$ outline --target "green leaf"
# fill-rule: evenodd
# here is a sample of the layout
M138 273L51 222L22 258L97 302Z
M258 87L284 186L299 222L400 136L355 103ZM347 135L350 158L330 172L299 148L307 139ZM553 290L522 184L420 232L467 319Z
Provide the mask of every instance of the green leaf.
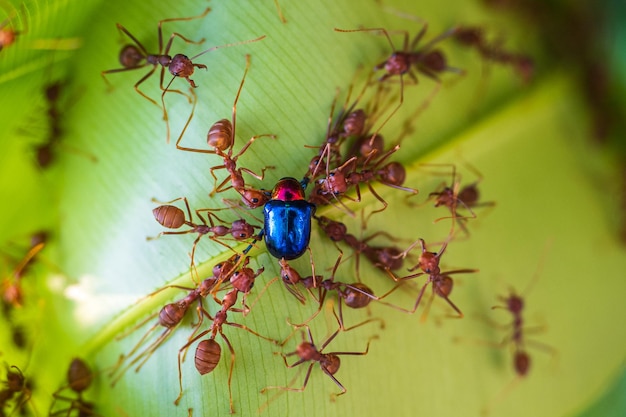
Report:
M16 44L0 53L2 73L0 97L3 123L1 173L3 242L42 227L52 228L54 238L29 284L32 298L12 319L28 326L33 355L8 347L9 325L1 329L3 359L22 368L35 383L32 403L41 414L49 407L52 393L63 384L70 358L81 355L98 371L94 385L84 395L102 415L185 415L188 408L198 415L225 415L229 410L227 382L230 356L222 338L222 360L214 372L201 377L192 366L192 349L183 365L184 395L179 406L172 404L178 394L177 353L191 334L193 318L186 320L137 373L130 369L113 388L108 373L121 354L128 353L152 324L147 324L120 340L116 338L184 293L171 289L149 298L143 297L166 284L191 285L188 254L195 236L164 236L154 241L145 241L163 230L152 218L153 198L165 202L185 195L193 208L222 207L222 195L208 197L215 184L208 170L222 162L215 156L177 151L166 139L161 110L132 89L149 68L107 75L114 88L109 91L99 72L118 67L117 52L128 40L119 35L114 23L120 23L151 51L157 50L157 23L160 19L199 15L208 5L213 9L205 18L162 25L166 37L175 30L192 40L206 39L202 45L188 45L176 38L172 50L192 56L210 47L267 36L263 41L211 51L196 60L209 68L193 73L199 103L182 143L202 149L211 123L229 117L248 53L252 64L237 106L237 148L255 134L273 133L278 139L259 138L238 162L256 172L271 164L264 181L250 184L270 188L281 176L301 177L316 151L307 147L321 144L337 87L344 95L359 66L363 74L390 53L386 38L369 32L337 33L332 28L383 27L417 34L422 24L396 16L377 4L352 1L280 2L288 23L281 24L273 2L213 1L205 3L119 2L35 2L26 4L33 27ZM437 298L427 321L373 302L370 311L346 311L349 325L373 316L385 319L384 331L374 323L338 336L324 351L362 352L371 336L378 335L366 356L344 357L337 377L349 392L333 401L329 400L340 389L315 365L306 390L278 395L258 393L264 386L286 386L299 370L286 368L276 346L231 326L223 328L236 353L232 387L235 410L240 415L256 415L260 409L267 415L478 415L487 407L493 415L573 416L588 408L623 371L625 333L612 324L626 313L623 301L625 257L612 221L608 186L597 185L612 174L610 159L590 149L587 111L574 76L546 60L531 86L524 87L508 68L492 67L490 78L481 78L482 65L476 54L447 42L441 44L451 65L468 71L465 77L445 73L443 87L418 119L395 158L407 166L407 185L420 189L419 202L450 176L439 176L423 164L456 164L465 183L474 180L469 163L485 176L480 185L483 201L496 201L494 210L478 210L478 219L469 221L470 237L451 242L443 259L445 269L478 268L480 273L456 275L452 300L467 316L462 320L446 319L450 307ZM401 239L396 245L404 247L421 236L435 252L450 230L449 219L433 223L446 209L407 206L404 192L374 185L390 207L360 230L360 220L331 207L318 211L347 224L356 236L384 230ZM458 1L445 6L399 1L389 5L429 22L428 38L458 23L483 24L506 35L505 45L541 55L540 40L532 39L516 24L477 6ZM533 363L529 375L509 389L515 378L509 349L486 346L499 343L508 334L484 323L483 317L507 324L508 313L489 309L512 287L523 292L537 272L538 279L526 296L526 323L546 330L527 337L555 349L554 356L528 346ZM70 81L64 103L65 148L51 170L40 172L32 165L32 138L18 132L20 126L45 124L41 86L62 74ZM232 312L229 318L279 341L292 332L285 320L304 321L317 307L313 302L303 308L277 283L269 287L246 318ZM418 85L405 86L405 104L383 129L388 145L402 134L406 122L434 89L435 83L422 76ZM204 237L195 253L200 277L208 276L213 266L233 253ZM316 271L328 275L339 251L316 229L311 242ZM252 253L251 268L265 267L250 298L254 299L280 270L261 244ZM189 117L190 105L182 95L169 93L165 97L174 140ZM379 295L394 287L388 276L361 259L360 276ZM82 48L72 51L31 49L38 39L82 38ZM315 340L320 343L337 328L327 308L312 324ZM411 288L388 300L404 307L413 306L417 291ZM158 75L151 76L140 88L159 101ZM338 269L338 280L355 280L354 258ZM305 276L310 267L306 255L292 264ZM370 196L359 207L368 212L381 206ZM186 81L178 79L171 86L187 92ZM295 350L297 334L281 351ZM97 156L96 163L69 148ZM205 305L213 314L218 308L210 299ZM303 371L292 385L302 386Z

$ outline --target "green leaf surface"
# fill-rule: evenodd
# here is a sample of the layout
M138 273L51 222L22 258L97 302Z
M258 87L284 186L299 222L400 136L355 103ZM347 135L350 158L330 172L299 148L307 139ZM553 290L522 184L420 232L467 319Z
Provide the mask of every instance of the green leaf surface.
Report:
M214 182L209 169L222 163L217 156L177 151L166 139L161 110L132 89L149 68L107 75L113 89L108 89L99 72L118 67L117 53L126 40L118 32L114 23L122 24L151 51L157 50L157 23L160 19L198 15L209 5L213 10L203 19L163 24L166 37L175 30L192 40L206 39L202 45L188 45L176 38L171 52L192 56L210 47L267 36L263 41L212 51L196 60L209 68L193 73L199 103L182 143L204 149L207 129L220 118L229 118L248 54L252 63L237 106L237 149L254 134L273 133L278 139L260 138L238 161L255 172L271 164L263 183L250 178L252 185L269 189L282 176L302 177L317 146L322 142L337 87L344 95L359 66L367 70L385 59L390 49L385 37L366 32L338 33L333 28L383 27L417 34L422 24L398 16L372 1L280 2L288 23L281 24L273 1L214 1L208 2L26 2L31 29L14 46L0 52L0 103L3 128L0 191L5 202L0 222L3 243L43 227L53 229L53 240L25 288L35 295L12 319L27 326L33 354L9 347L9 326L0 327L0 350L5 361L20 366L34 383L32 405L39 414L45 413L72 357L81 355L98 371L94 384L84 395L103 416L170 415L226 415L229 410L227 382L230 356L222 338L222 360L214 372L201 377L193 367L193 345L183 366L184 395L179 406L172 404L178 393L177 354L193 330L189 317L137 373L130 369L113 388L108 373L121 354L129 352L152 324L146 324L118 341L119 336L185 293L171 289L145 299L146 295L167 284L190 286L189 255L195 235L171 236L145 241L163 230L152 217L153 198L165 202L185 195L193 208L223 207L222 197L236 198L234 191L210 197ZM513 22L469 2L417 4L401 0L388 5L429 22L428 38L460 23L479 24L504 34L507 47L537 53L539 73L532 84L524 87L508 68L493 67L485 79L479 56L450 42L441 43L450 65L466 70L467 75L444 74L442 89L413 123L413 129L394 158L407 166L407 186L420 189L419 202L450 176L434 175L447 169L422 164L456 164L465 183L476 179L467 164L476 167L484 177L480 185L483 201L496 201L494 209L477 209L478 219L469 221L470 237L451 242L443 258L444 269L478 268L480 273L456 275L452 300L467 316L461 320L447 319L451 309L440 299L435 299L428 320L402 313L375 302L368 311L346 311L348 325L375 316L385 320L384 330L373 323L339 335L324 351L362 352L374 334L367 356L345 356L336 377L349 392L331 402L339 388L315 365L305 392L259 394L262 387L287 385L299 371L286 368L276 346L231 326L223 328L236 353L232 389L237 415L479 415L487 408L492 416L601 416L603 408L590 408L623 372L625 334L618 321L625 316L623 272L626 262L606 179L612 177L612 159L593 148L588 136L589 117L574 74L542 58L541 42ZM388 231L404 248L421 236L435 252L450 230L450 220L432 223L447 212L430 204L409 208L403 192L375 184L390 208L371 218L362 232L360 221L333 207L320 208L318 213L346 223L356 236ZM544 329L527 337L554 349L555 355L527 346L533 362L528 376L516 382L511 349L493 347L509 334L486 323L484 318L504 324L511 320L507 312L489 309L512 288L525 294L527 325ZM58 76L70 81L64 97L65 144L51 170L34 169L32 147L39 139L19 130L24 126L46 126L41 87ZM303 308L277 283L268 287L247 317L232 313L229 318L279 341L292 332L285 320L303 321L318 307L311 301ZM389 144L401 135L407 121L435 88L435 82L421 76L418 85L405 86L405 103L382 130ZM336 247L316 229L311 244L316 270L328 275L338 255ZM205 237L195 255L200 276L208 276L214 265L233 253ZM249 299L255 299L280 269L261 243L252 252L251 268L265 267ZM169 93L165 97L174 140L189 117L190 105L182 95ZM379 295L394 287L384 273L360 259L360 276ZM337 327L328 308L310 326L319 345ZM34 49L39 39L81 39L82 48L71 51ZM406 308L413 305L421 280L413 288L401 290L389 301ZM355 280L354 256L338 269L338 280ZM147 95L159 100L158 74L140 85ZM369 195L355 208L370 212L381 205ZM291 264L308 276L309 261L307 255ZM296 334L281 351L291 352L300 340ZM187 91L186 81L178 79L171 86ZM71 149L97 156L96 163ZM210 299L205 305L213 313L219 308ZM303 384L305 368L292 385Z

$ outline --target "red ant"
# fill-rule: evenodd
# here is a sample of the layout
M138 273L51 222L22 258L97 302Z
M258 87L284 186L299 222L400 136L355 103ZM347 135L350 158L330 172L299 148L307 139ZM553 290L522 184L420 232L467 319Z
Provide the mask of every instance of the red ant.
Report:
M327 126L327 130L324 142L318 147L319 153L311 159L307 173L304 176L308 182L316 178L311 176L316 174L319 166L323 160L324 156L333 160L333 164L340 165L342 159L340 149L341 145L347 138L357 136L363 135L367 128L366 123L368 119L368 115L371 115L372 109L356 108L369 85L370 77L357 97L349 106L352 89L352 83L347 92L345 103L333 122L333 117L338 96L339 88L332 103Z
M139 371L143 365L160 345L166 341L180 323L193 303L197 300L201 308L202 300L219 289L221 283L233 275L240 260L240 255L235 255L226 261L218 264L213 268L213 275L205 279L195 288L173 285L165 286L147 296L150 297L166 289L173 288L189 291L186 296L174 302L167 304L157 313L153 314L126 333L118 337L119 340L134 331L153 319L158 315L158 320L126 355L121 355L119 361L110 375L113 375L126 359L131 358L140 349L151 334L158 326L166 328L154 341L134 357L112 382L113 386L126 370L141 360L135 371ZM199 329L203 317L198 314L200 320L192 335Z
M365 110L363 110L355 115L360 127L360 132L353 131L354 140L347 153L348 158L356 157L355 162L359 164L365 168L376 162L375 157L383 155L384 149L384 137L379 133L383 126L391 119L390 115L372 134L372 127L382 115L382 110L390 105L388 98L389 89L381 83L379 83L374 96Z
M21 285L22 278L34 261L36 256L44 247L46 243L46 236L44 232L40 232L33 236L31 240L31 246L26 254L21 261L17 264L12 273L11 276L8 276L2 280L1 287L2 294L5 311L12 307L21 307L23 303L23 293Z
M191 227L190 229L179 231L167 231L159 233L156 237L148 239L155 239L163 235L173 235L180 234L197 233L198 235L193 244L191 255L191 269L194 268L195 251L197 243L203 236L211 234L209 238L231 250L233 249L221 241L220 238L230 234L234 240L239 241L246 240L253 236L255 227L247 223L245 219L240 219L233 221L230 227L222 225L214 225L214 218L224 223L226 222L210 211L213 209L205 209L195 210L196 215L200 220L202 224L197 224L193 222L190 208L187 200L184 196L171 201L154 209L153 212L155 219L163 226L170 229L178 229L184 225ZM185 216L185 213L180 208L168 204L183 199L187 210L188 220ZM202 210L207 213L210 226L201 214Z
M508 296L499 296L498 299L503 303L492 307L492 309L502 309L511 313L512 317L512 321L509 325L502 326L495 323L490 323L497 327L511 328L511 333L500 343L496 346L501 347L510 343L513 347L513 365L517 378L510 384L492 401L490 405L483 410L484 414L488 414L488 410L511 389L515 386L513 384L524 378L528 374L531 364L531 359L525 347L529 345L549 353L555 354L555 350L551 347L547 345L533 340L529 340L524 337L524 334L534 330L538 330L538 327L533 328L525 327L522 314L525 306L524 298L511 289ZM533 285L538 279L542 261L538 267L533 277L522 294L527 294Z
M15 9L8 13L6 19L0 23L0 52L6 47L11 46L17 40L18 36L25 34L28 30L27 24L27 20L25 19L22 21L24 26L22 30L16 30L12 28L13 24L12 20L16 17L17 13L17 9ZM26 9L24 4L22 4L22 11L24 16L26 17Z
M211 194L222 192L232 188L236 190L242 197L244 204L250 208L262 207L270 198L270 193L246 186L243 177L243 172L263 181L265 170L274 167L267 167L263 168L260 175L246 168L237 168L237 160L251 145L257 139L261 137L268 137L275 138L275 135L265 134L254 136L245 144L237 154L233 157L233 148L236 137L236 107L250 64L250 56L246 54L246 67L233 105L232 122L227 119L222 119L212 125L207 136L207 143L213 150L190 148L179 146L185 130L184 128L176 143L176 148L183 151L212 154L222 157L225 165L211 167L211 174L215 180L216 186ZM221 184L217 185L217 178L213 172L222 169L226 169L230 175ZM226 186L230 179L231 186Z
M118 23L116 24L119 31L129 37L135 43L125 45L120 52L119 60L123 68L102 71L101 74L105 81L110 85L105 75L106 74L128 71L152 65L152 69L136 83L134 87L137 92L152 103L158 106L157 102L148 96L139 89L139 86L154 73L159 65L161 65L160 86L164 94L168 87L163 87L164 76L166 66L174 77L180 76L186 79L193 88L197 87L194 81L189 78L193 73L195 67L206 69L206 65L200 64L194 64L192 61L198 56L194 56L190 60L186 55L178 54L172 57L169 54L174 38L178 37L187 43L196 44L200 44L204 42L204 38L199 41L193 41L176 32L172 33L164 49L162 27L163 23L178 21L188 21L202 18L208 14L211 10L210 6L200 15L191 17L175 18L166 19L159 21L157 30L159 48L156 54L149 54L146 49L125 27ZM200 55L216 49L212 48L201 53ZM179 93L185 95L180 90L170 90ZM163 119L167 120L166 112Z
M413 194L417 194L418 190L411 188L402 186L406 176L406 172L403 166L397 162L391 162L379 168L380 165L390 156L399 149L399 145L397 145L382 156L369 168L357 172L354 166L357 157L353 157L340 166L332 170L329 169L329 164L327 159L326 177L316 181L316 186L313 191L310 198L317 200L325 200L329 202L329 198L337 199L337 196L345 194L348 190L350 186L355 185L357 196L354 201L361 201L360 188L358 183L366 183L369 189L376 199L383 204L383 208L374 211L370 214L381 212L387 208L388 204L372 187L371 182L377 180L381 183L390 187L409 192Z
M352 248L357 257L356 266L357 274L357 278L360 276L359 271L359 258L360 254L364 254L369 261L375 266L386 271L393 271L401 268L403 263L402 251L398 248L394 246L375 246L369 245L368 241L379 236L384 236L394 241L394 238L385 232L377 232L364 239L359 239L355 236L349 233L345 224L335 221L323 216L315 218L326 235L334 242L343 241Z
M0 391L0 415L4 417L4 409L8 404L17 395L14 401L15 406L10 415L14 414L24 406L30 399L32 395L31 389L21 370L16 366L12 366L9 368L6 364L6 381L3 382L4 387ZM10 370L15 368L15 371Z
M70 415L72 411L77 410L80 417L91 416L102 417L94 411L94 404L83 399L82 394L92 383L94 376L91 370L83 360L75 357L70 364L67 374L67 378L68 384L58 389L53 395L53 401L50 406L49 412L49 416ZM68 407L60 410L52 411L58 400L69 403ZM76 394L76 399L60 393L68 388Z
M280 353L287 368L293 368L307 362L311 362L308 368L301 388L296 388L289 386L269 386L264 388L260 391L262 394L272 389L276 389L284 391L289 391L304 392L311 374L312 369L315 363L319 363L321 370L341 389L340 393L330 395L333 401L337 396L345 394L347 390L335 376L340 367L340 356L347 355L360 356L368 353L371 340L379 337L374 336L368 340L365 351L361 352L335 352L323 353L324 348L342 331L347 331L362 326L370 321L365 321L349 328L343 328L342 325L318 348L315 344L310 327L306 325L308 336L308 342L305 338L304 332L302 332L302 341L297 347L295 351L286 354ZM287 361L287 357L295 355L299 357L297 361L290 365ZM280 345L284 345L294 332ZM333 309L333 313L338 321L339 319Z
M97 158L88 153L61 143L64 132L62 124L61 95L66 83L60 80L47 83L44 87L44 95L47 109L46 110L48 126L45 136L45 142L38 144L35 148L36 160L39 167L43 169L47 168L54 162L56 155L56 148L62 146L82 155L88 158L93 162L97 162Z
M460 180L457 181L456 168L455 164L441 164L444 166L450 166L452 169L452 176L450 185L446 185L439 191L435 191L430 193L428 198L435 197L435 207L443 206L448 207L452 215L451 217L442 217L435 220L435 222L449 218L456 220L466 235L470 235L465 224L469 217L458 215L457 211L459 207L465 208L469 213L471 218L476 218L476 214L471 210L478 207L495 206L495 202L479 202L480 196L478 185L482 180L482 175L475 169L468 165L468 169L472 170L478 178L473 183L466 185L462 188Z
M341 261L343 254L341 252L334 266L330 277L325 280L323 276L317 275L312 275L302 278L296 270L292 268L285 262L281 261L281 268L283 268L283 280L288 289L292 288L299 283L303 285L309 292L314 288L318 288L318 297L315 298L319 305L318 310L301 324L290 324L296 327L303 327L320 313L323 307L327 293L331 291L336 291L339 307L338 321L341 329L345 330L342 305L355 309L367 307L373 298L373 291L368 287L360 282L349 284L341 282L335 281L335 277L336 271ZM367 321L379 321L379 319L372 319Z
M445 57L441 51L432 48L438 43L445 39L454 35L458 30L458 28L453 28L439 35L417 49L417 46L427 31L427 24L425 24L422 29L413 39L409 45L409 32L404 30L398 31L404 35L403 46L402 50L396 50L395 47L387 30L383 28L370 28L354 29L348 30L335 28L334 30L340 32L382 32L385 36L394 51L388 59L379 64L374 67L375 72L383 68L386 72L379 80L384 81L389 78L398 75L402 83L403 75L407 74L415 84L419 83L413 69L414 69L439 83L438 73L445 71L461 72L461 70L447 66Z
M163 23L178 21L188 21L202 18L210 12L212 8L208 7L203 13L197 16L180 18L171 18L158 21L158 40L159 48L157 54L150 54L142 44L125 27L118 23L116 24L119 31L129 37L135 43L124 46L120 52L119 60L123 68L102 71L101 74L107 84L110 85L105 74L121 72L138 69L151 65L152 69L134 85L135 90L142 96L154 104L158 106L157 102L139 89L139 85L149 78L161 64L160 81L160 87L162 91L161 100L163 111L163 118L166 122L167 128L167 142L170 138L168 115L165 107L164 96L167 91L175 92L188 98L189 102L195 101L191 97L179 90L168 90L175 77L181 77L186 79L192 88L198 87L191 78L196 68L207 69L206 65L193 63L193 60L207 53L218 49L263 40L265 36L241 42L216 46L203 51L190 58L182 54L176 54L172 58L169 54L174 38L177 37L190 44L202 44L204 39L195 42L176 32L172 33L164 49L162 27ZM167 86L163 85L166 66L173 76ZM195 100L195 93L190 89L192 95Z
M195 367L202 376L211 372L218 366L221 356L221 346L214 340L218 333L226 343L231 355L228 382L230 413L234 413L234 408L232 396L232 380L235 358L235 354L232 344L223 331L224 324L242 329L263 339L276 343L276 341L264 336L245 326L237 323L227 321L228 311L243 312L250 310L243 301L244 310L233 309L239 293L248 294L254 284L255 278L265 270L261 268L255 272L245 267L231 275L230 283L234 287L225 294L221 302L221 307L214 317L204 308L200 308L200 314L209 318L212 322L210 328L202 332L188 341L179 351L178 358L179 384L180 392L174 404L178 404L183 394L182 381L181 354L192 344L199 339L210 333L210 337L199 342L195 355Z
M530 81L534 72L534 65L531 57L522 54L509 52L503 49L496 43L489 43L485 37L483 29L479 27L467 26L463 27L459 27L453 37L460 43L466 46L475 48L485 60L502 64L512 65L526 84Z
M384 34L393 51L389 58L374 67L374 71L385 70L385 74L378 80L382 82L394 76L400 76L400 102L383 123L383 125L396 113L403 103L404 95L404 74L408 75L414 84L418 83L414 70L432 79L440 84L438 74L445 71L463 73L463 70L447 66L445 55L438 49L433 49L438 43L456 33L457 28L450 29L429 41L418 48L418 45L426 33L428 27L425 23L420 32L409 42L409 32L405 30L398 31L404 35L402 50L396 49L387 30L383 28L339 29L335 28L336 32L374 32ZM374 134L378 134L379 128Z
M401 255L403 257L415 247L419 243L421 250L418 263L413 267L409 269L410 272L420 268L422 272L398 278L388 270L388 274L396 281L400 282L418 277L427 273L428 278L422 287L417 298L413 308L410 310L400 309L411 314L416 311L424 294L426 287L432 283L433 292L428 305L422 316L422 321L426 319L433 298L435 294L446 300L446 301L457 313L459 318L465 317L460 309L449 299L453 286L453 280L450 275L462 273L475 273L480 271L477 269L461 269L442 272L439 265L441 256L444 254L448 244L448 240L444 243L438 252L428 252L424 240L420 238L406 249ZM398 287L396 287L380 298L384 298Z

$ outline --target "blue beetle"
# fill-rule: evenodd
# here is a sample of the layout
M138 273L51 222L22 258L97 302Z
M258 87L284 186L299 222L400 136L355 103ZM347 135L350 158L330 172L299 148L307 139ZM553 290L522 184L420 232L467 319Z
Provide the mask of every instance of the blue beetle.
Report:
M264 205L264 237L267 249L275 258L289 260L298 258L305 252L309 244L311 231L311 219L315 212L316 206L305 200L304 187L296 178L286 177L278 181L272 192L271 199Z

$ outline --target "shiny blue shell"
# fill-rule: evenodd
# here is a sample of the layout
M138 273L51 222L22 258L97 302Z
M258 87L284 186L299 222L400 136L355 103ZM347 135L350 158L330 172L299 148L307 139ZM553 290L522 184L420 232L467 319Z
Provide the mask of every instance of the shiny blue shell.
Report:
M306 250L309 244L311 231L311 219L315 211L315 205L304 200L286 201L274 199L266 203L264 207L264 230L266 247L271 254L276 258L290 260L300 257Z

